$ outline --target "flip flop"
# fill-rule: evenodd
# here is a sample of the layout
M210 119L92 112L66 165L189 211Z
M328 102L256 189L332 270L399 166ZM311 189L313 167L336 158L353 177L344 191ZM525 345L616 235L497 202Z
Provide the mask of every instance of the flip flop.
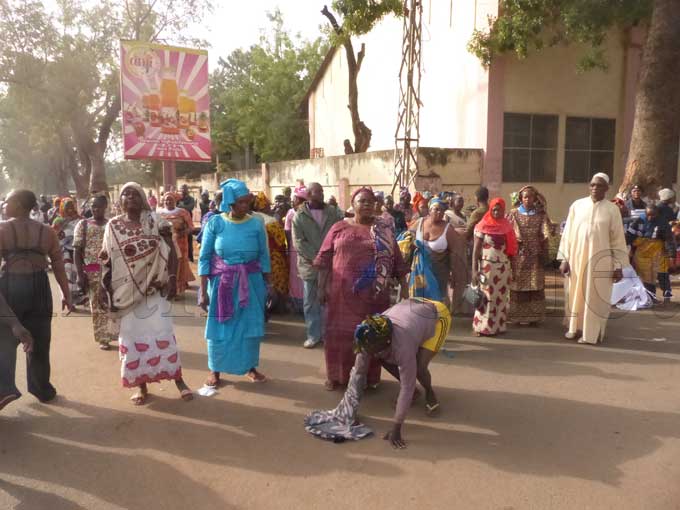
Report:
M7 405L13 401L18 399L21 395L14 393L13 394L9 394L4 396L0 399L0 410L1 410Z
M181 390L180 395L181 399L185 401L189 401L193 400L193 392L188 388L184 388L186 389Z
M145 404L148 397L148 393L137 393L130 397L130 399L133 403L136 406L141 406Z
M426 414L431 417L435 416L439 414L440 407L440 403L438 401L437 403L430 405L431 404L426 404Z
M207 387L214 388L218 388L224 384L222 380L220 378L216 379L216 384L210 384L211 381L209 377L204 383L205 386Z
M262 374L256 371L254 372L249 372L245 375L251 382L256 383L263 383L267 381L267 377Z

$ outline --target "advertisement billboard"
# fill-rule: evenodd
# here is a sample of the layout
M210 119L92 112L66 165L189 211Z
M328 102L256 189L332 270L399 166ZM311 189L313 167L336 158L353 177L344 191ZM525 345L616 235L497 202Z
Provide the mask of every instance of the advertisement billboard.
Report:
M123 123L124 159L149 159L211 162L210 109L208 74L208 60L207 51L167 46L143 42L122 40L121 45L121 106Z

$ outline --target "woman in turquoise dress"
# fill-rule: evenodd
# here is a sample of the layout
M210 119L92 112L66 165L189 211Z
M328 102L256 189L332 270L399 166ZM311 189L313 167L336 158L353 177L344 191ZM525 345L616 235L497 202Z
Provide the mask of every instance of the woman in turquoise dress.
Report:
M245 184L237 179L230 179L221 184L223 196L219 214L214 215L207 224L203 235L198 268L201 281L199 304L208 314L205 335L207 341L208 361L210 373L205 385L214 387L219 385L221 373L245 375L253 382L264 382L267 378L258 371L260 342L264 334L264 313L268 282L271 265L266 232L262 221L249 213L252 198Z

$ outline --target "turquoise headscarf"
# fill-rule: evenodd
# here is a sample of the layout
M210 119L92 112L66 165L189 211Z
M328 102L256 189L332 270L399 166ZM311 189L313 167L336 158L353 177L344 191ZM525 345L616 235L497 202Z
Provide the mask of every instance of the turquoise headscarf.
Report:
M229 212L232 205L240 198L249 194L250 192L244 182L233 178L225 181L220 185L223 194L222 201L220 205L220 212Z

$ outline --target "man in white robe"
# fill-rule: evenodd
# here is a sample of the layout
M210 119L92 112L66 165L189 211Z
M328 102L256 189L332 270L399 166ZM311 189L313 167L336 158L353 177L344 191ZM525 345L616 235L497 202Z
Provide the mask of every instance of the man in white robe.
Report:
M609 186L609 177L603 173L593 175L590 184L590 196L575 201L570 207L557 258L562 260L560 270L565 277L565 325L569 326L565 338L570 339L580 338L577 342L595 344L603 340L611 306L610 301L613 284L622 278L622 268L629 266L629 262L621 213L615 204L605 199Z

